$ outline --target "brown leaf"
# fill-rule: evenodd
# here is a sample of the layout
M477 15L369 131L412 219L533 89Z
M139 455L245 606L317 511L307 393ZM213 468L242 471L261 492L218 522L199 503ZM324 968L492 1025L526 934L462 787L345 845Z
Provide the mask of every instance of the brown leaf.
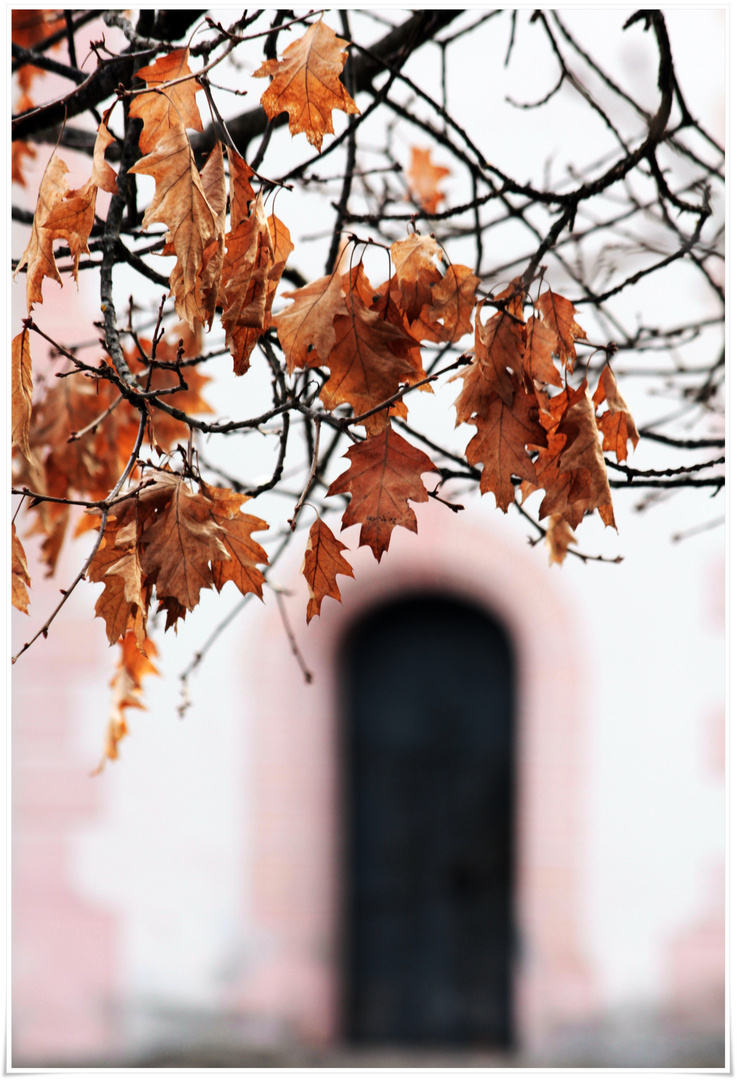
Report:
M68 191L68 184L65 178L68 171L66 164L54 152L48 163L41 181L29 242L14 272L14 278L26 266L26 282L27 306L29 315L34 304L43 302L42 285L44 277L52 277L61 287L62 283L54 257L53 244L55 237L53 231L46 228L46 224L54 209Z
M575 391L568 387L550 401L550 418L541 417L548 428L548 451L541 452L537 463L538 479L546 489L546 495L540 509L540 518L555 512L562 514L574 528L579 524L585 512L597 509L604 523L616 528L604 457L596 422L593 403L585 380Z
M432 214L436 212L439 203L446 198L445 194L438 189L438 182L444 177L450 175L450 170L445 167L435 165L430 162L431 150L411 147L411 161L406 173L411 194L422 210Z
M289 115L289 129L291 134L305 133L310 143L320 152L324 135L333 132L332 110L338 109L348 114L360 114L360 111L339 79L348 54L340 49L349 43L336 34L321 20L312 24L302 37L288 46L281 60L267 60L252 75L257 78L273 76L272 82L261 98L261 102L270 120L285 110Z
M190 612L198 602L201 589L211 587L215 581L209 563L231 558L222 540L223 530L212 518L213 502L200 494L192 493L183 478L172 475L163 482L170 490L170 500L163 509L159 510L140 535L141 555L141 568L148 579L154 584L158 598L172 597Z
M596 422L604 436L603 451L615 451L618 461L626 460L628 454L627 441L631 441L634 450L639 440L639 436L633 416L618 389L615 376L607 364L602 371L598 385L593 397L593 402L598 407L605 397L610 408L601 417L597 417Z
M104 768L107 760L114 760L118 758L118 744L129 733L125 713L128 708L145 709L142 699L142 680L145 675L158 674L158 670L149 658L157 655L156 647L150 639L145 637L143 649L137 642L134 634L129 632L120 643L121 652L111 684L112 692L110 711L106 733L103 757L92 775L98 775Z
M514 500L514 488L511 481L512 475L533 482L537 480L535 469L526 448L530 446L545 445L545 432L538 421L538 406L536 396L527 392L521 382L512 378L514 391L511 405L507 405L500 396L491 395L486 411L474 420L478 430L466 449L466 457L470 465L482 464L483 468L480 485L482 493L492 491L495 495L497 506L506 513L510 502Z
M16 183L25 188L26 184L24 173L23 159L27 157L32 161L37 157L35 148L29 143L23 140L17 139L12 141L11 158L11 182ZM15 108L15 113L20 114L34 107L34 103L28 94L24 92L20 95ZM19 77L27 70L27 66L19 70Z
M451 264L440 281L432 287L432 302L427 308L423 307L419 320L411 325L412 333L432 340L454 343L467 333L472 332L471 315L476 302L475 291L481 280L468 268L461 264Z
M255 193L250 181L254 173L239 153L228 147L227 151L229 166L230 201L231 231L235 229L239 223L248 217L249 209L249 203L255 199Z
M370 285L360 265L352 271L350 288L346 297L347 314L334 318L335 344L326 362L331 374L321 393L321 399L326 409L332 410L341 403L349 403L357 416L380 404L397 391L401 382L416 382L418 376L416 360L412 357L412 350L417 348L417 343L405 330L368 308L362 295Z
M12 554L11 563L11 589L12 605L22 612L28 614L29 597L27 587L31 585L31 580L28 573L25 552L18 536L17 536L14 521L11 525Z
M416 233L392 244L390 251L395 266L400 305L406 314L410 323L418 318L424 306L430 307L432 300L432 287L441 281L441 275L434 260L442 258L442 251L433 236L424 236Z
M201 172L201 178L205 196L215 215L215 236L205 248L203 253L199 284L201 309L205 315L204 323L211 329L217 303L225 251L225 224L227 200L221 143L217 142L209 155ZM170 281L176 293L174 273Z
M533 315L527 320L526 331L526 342L523 361L524 370L528 377L541 385L551 384L560 388L563 384L560 374L552 359L553 353L559 350L559 340L557 335L547 322Z
M310 596L307 607L307 624L311 621L312 617L320 614L321 604L325 596L341 600L340 592L337 583L337 574L354 577L352 567L340 553L348 548L335 537L330 529L318 516L310 529L301 571L307 582Z
M153 64L137 70L136 77L146 81L148 92L135 95L130 104L129 115L142 120L144 125L139 138L141 154L147 154L154 150L161 140L173 131L188 128L203 132L202 122L195 96L202 88L194 77L164 88L166 83L192 74L188 64L189 48L181 48L157 59Z
M167 239L172 242L177 259L177 265L170 281L174 294L177 313L193 330L196 319L205 324L209 317L208 310L203 306L199 281L205 248L218 236L218 218L207 199L184 125L170 126L156 141L152 150L132 167L128 172L152 176L156 183L155 193L142 221L143 230L155 221L165 224L168 230ZM143 108L149 99L157 99L157 95L145 95Z
M499 396L507 407L512 405L515 386L511 374L521 376L521 365L523 349L522 327L504 311L497 312L484 326L481 321L481 303L476 310L475 322L474 363L460 373L457 377L463 380L463 389L456 402L457 423L470 422L473 415L484 416L492 398Z
M258 564L268 564L268 556L262 547L252 537L252 532L268 529L268 524L260 518L241 512L240 508L248 497L223 488L207 487L214 501L211 513L213 520L222 531L220 538L231 560L214 561L212 568L215 587L219 593L227 581L232 581L243 595L254 593L262 599L262 589L265 579L263 573L257 568Z
M342 518L342 529L357 523L361 524L359 545L369 545L378 562L388 548L394 527L400 525L412 531L417 532L416 517L407 501L424 502L428 500L428 492L420 478L422 473L436 471L435 465L427 455L407 442L387 425L384 430L351 447L346 454L351 463L350 468L334 481L327 492L328 496L343 493L351 494L351 500Z
M139 555L137 522L134 518L121 529L115 519L110 518L103 539L88 568L87 577L91 582L104 584L104 589L96 601L95 614L104 620L109 644L114 644L123 637L128 629L132 630L141 647L145 636L145 623L150 600L150 588L145 590Z
M546 544L549 554L549 566L554 563L562 564L567 554L569 546L578 542L573 531L568 523L561 514L551 514L546 532Z
M284 298L295 301L271 319L284 352L288 371L290 376L296 368L315 367L325 363L335 343L334 319L339 315L348 315L340 276L336 272L297 290L283 292Z
M563 297L549 290L536 301L535 307L547 325L555 334L558 342L556 351L559 355L562 362L571 372L575 366L576 352L574 343L576 339L586 340L586 334L576 322L574 318L576 311L572 303Z
M32 362L29 343L30 331L26 327L12 340L11 351L12 381L12 446L18 448L27 460L30 460L29 436L32 407L33 382L32 377Z
M227 250L224 262L220 294L223 307L222 323L226 333L226 341L233 357L235 375L242 375L248 370L251 353L257 341L270 326L272 305L289 253L294 249L287 227L273 214L266 219L262 196L260 192L258 198L251 204L251 214L226 235Z
M98 131L93 152L93 168L91 181L96 187L114 195L118 193L116 173L105 159L105 151L115 140L106 127L112 107L104 113L101 123L98 126Z

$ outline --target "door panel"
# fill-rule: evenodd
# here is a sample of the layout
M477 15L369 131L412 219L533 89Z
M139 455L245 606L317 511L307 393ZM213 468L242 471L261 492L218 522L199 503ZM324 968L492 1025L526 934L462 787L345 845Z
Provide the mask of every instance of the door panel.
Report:
M344 668L346 712L347 789L346 1036L357 1040L507 1045L510 1040L510 975L512 930L513 660L509 641L501 627L477 609L440 597L420 597L379 609L357 627L347 646Z

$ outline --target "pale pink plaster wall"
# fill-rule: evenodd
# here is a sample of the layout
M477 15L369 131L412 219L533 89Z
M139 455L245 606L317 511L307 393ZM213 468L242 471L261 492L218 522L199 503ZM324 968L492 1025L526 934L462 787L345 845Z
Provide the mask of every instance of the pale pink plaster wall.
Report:
M74 742L75 705L81 687L94 675L98 629L89 616L82 621L69 614L47 641L40 639L18 662L15 672L13 720L11 957L12 965L12 1059L15 1066L81 1064L91 1057L109 1054L119 1045L112 1009L119 963L118 930L114 916L86 901L75 886L73 841L80 827L93 821L101 812L101 787L89 777L93 760L85 759ZM58 600L58 583L34 582L33 609L48 612ZM31 624L18 615L20 643Z
M116 984L117 932L114 916L85 902L73 883L71 845L79 827L95 820L100 811L101 789L89 777L92 762L81 757L74 743L75 701L87 680L99 680L101 624L93 624L93 603L83 615L75 616L76 596L62 610L46 641L39 638L13 669L11 964L12 1051L14 1064L82 1062L90 1055L109 1053L118 1043L110 1006ZM99 318L99 300L93 279L81 274L79 291L69 275L63 275L63 288L48 278L43 285L44 303L33 311L40 324L65 344L95 338L94 320ZM18 517L18 533L26 546L32 578L29 616L13 612L14 652L31 637L60 601L60 592L74 579L94 541L90 532L86 546L64 557L53 579L45 579L38 561L38 541L25 539L34 517ZM27 189L13 188L13 198L33 209L34 193L54 148L40 144L35 161L24 165ZM54 383L49 371L61 368L57 358L49 366L47 345L35 336L31 342L37 399L43 376ZM18 333L26 313L25 276L20 275L12 290L13 318L10 335ZM68 90L67 80L46 75L33 82L32 97L41 101ZM70 184L84 182L90 161L65 149L62 156L71 169ZM96 21L85 28L88 41L99 35L101 24ZM101 192L97 213L105 214L110 197ZM97 346L83 357L96 360L103 351ZM29 230L16 229L19 244L24 244ZM77 42L84 56L84 33Z
M341 846L339 738L340 722L336 665L346 630L368 607L413 590L443 590L486 607L505 624L513 639L518 664L517 767L517 916L521 939L521 958L516 974L517 1033L523 1045L534 1046L559 1025L585 1019L597 1011L597 993L580 946L581 882L582 674L587 662L562 590L558 590L543 559L534 557L515 535L452 515L444 508L432 504L419 508L419 536L396 528L387 554L379 567L365 549L351 554L356 580L338 579L344 602L324 601L322 615L305 627L306 590L296 589L286 602L296 637L316 680L310 688L300 682L274 603L268 604L247 664L244 688L255 721L253 767L245 781L253 793L253 890L248 909L264 943L234 997L233 1004L256 1014L277 1011L298 1036L317 1041L339 1040L341 881Z

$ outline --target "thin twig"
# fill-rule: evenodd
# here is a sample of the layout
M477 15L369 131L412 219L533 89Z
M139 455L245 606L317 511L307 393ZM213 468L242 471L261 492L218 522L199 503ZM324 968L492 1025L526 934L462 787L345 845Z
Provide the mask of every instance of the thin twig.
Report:
M296 659L303 674L306 683L311 684L314 678L313 674L307 666L301 653L298 646L289 622L281 591L272 586L276 599L282 621L290 646L292 652Z

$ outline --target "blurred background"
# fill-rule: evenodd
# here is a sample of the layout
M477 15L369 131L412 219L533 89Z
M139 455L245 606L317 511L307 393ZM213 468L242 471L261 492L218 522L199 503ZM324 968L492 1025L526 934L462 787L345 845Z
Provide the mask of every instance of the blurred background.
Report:
M93 608L97 587L80 585L49 632L12 669L12 1046L14 1067L515 1065L612 1067L723 1066L725 1029L724 544L720 499L686 489L643 510L635 492L615 491L618 534L587 518L578 531L580 552L624 557L619 564L569 559L554 568L525 520L459 490L463 515L432 504L417 506L418 535L397 529L380 567L365 548L350 553L356 579L340 578L343 605L327 600L320 618L305 626L301 551L288 552L272 575L313 682L306 684L272 593L239 609L185 683L181 678L237 597L208 593L175 635L157 636L157 675L145 679L145 711L132 712L120 759L96 776L108 713L114 661ZM548 156L574 160L570 139L590 138L586 161L600 152L572 96L554 137L543 113L504 110L505 95L534 101L555 83L549 50L522 36L506 70L510 26L491 20L446 57L450 107L500 165L515 150L513 175L540 179ZM676 67L690 109L717 139L723 137L725 10L703 8L666 13ZM605 62L635 97L650 105L656 60L644 36L621 35L622 10L561 12L585 43L611 42ZM712 313L709 290L673 277L666 292L655 275L618 302L624 320L670 321L674 311ZM15 650L47 615L86 558L90 536L68 543L53 579L44 579L30 538L31 619L14 611ZM324 195L304 194L300 205L279 202L307 276L319 276L333 213ZM43 313L64 342L100 316L92 275L81 275L79 292L46 283ZM228 415L256 408L230 375L227 355L209 367L208 401ZM621 386L640 428L668 410L667 389L631 380ZM51 147L40 144L13 201L29 210ZM434 93L441 77L437 55L413 56L406 73ZM284 499L267 493L252 509L270 522L284 519ZM390 136L405 161L418 137L397 121ZM417 405L448 426L453 395ZM713 342L708 331L671 360L686 364ZM291 142L282 131L271 168L290 167ZM25 313L23 279L13 285L13 333ZM89 162L65 150L74 184L86 178ZM90 22L88 33L120 48L123 35ZM24 250L28 227L13 223L13 256ZM121 308L141 279L120 277ZM48 99L67 85L49 74ZM223 460L245 454L233 441ZM353 11L355 37L367 15Z

